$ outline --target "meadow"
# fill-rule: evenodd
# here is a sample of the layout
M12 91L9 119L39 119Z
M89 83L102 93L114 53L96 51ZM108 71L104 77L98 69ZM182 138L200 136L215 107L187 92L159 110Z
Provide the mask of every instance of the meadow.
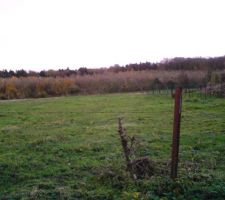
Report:
M196 93L190 95L184 94L183 103L181 128L180 157L178 179L172 182L169 177L169 163L171 152L173 116L173 100L168 93L154 94L147 92L143 93L123 93L103 95L76 96L0 101L0 199L225 199L225 102L223 98L203 97ZM136 156L147 156L156 162L158 166L164 173L156 172L152 177L135 180L131 179L125 169L125 162L118 133L118 117L122 117L128 135L135 136L138 142Z

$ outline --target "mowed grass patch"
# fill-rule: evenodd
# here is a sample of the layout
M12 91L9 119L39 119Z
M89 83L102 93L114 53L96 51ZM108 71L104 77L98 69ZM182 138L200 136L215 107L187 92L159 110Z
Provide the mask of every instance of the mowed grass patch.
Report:
M184 95L182 114L179 177L178 182L170 182L168 175L157 174L150 179L134 181L129 178L125 171L125 165L117 129L117 117L122 117L128 135L136 137L139 143L138 156L147 156L151 159L162 164L163 168L169 168L173 120L173 99L167 94L155 95L145 93L129 93L123 94L63 97L15 101L0 101L0 198L19 199L100 199L133 199L137 198L150 199L179 197L184 199L197 197L202 198L213 197L214 199L221 198L225 195L225 187L224 183L225 177L225 161L224 157L225 149L225 100L211 97L203 98L197 95L190 97Z

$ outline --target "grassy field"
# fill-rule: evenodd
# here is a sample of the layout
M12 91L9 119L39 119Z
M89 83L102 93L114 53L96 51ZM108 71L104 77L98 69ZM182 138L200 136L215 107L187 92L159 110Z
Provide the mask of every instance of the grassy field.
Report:
M205 99L195 95L191 97L185 96L183 102L179 172L179 178L174 182L170 180L168 175L157 173L151 178L133 181L125 171L125 164L117 131L117 118L121 116L129 136L135 135L140 144L136 155L147 156L156 162L160 167L170 168L163 163L168 163L170 158L172 133L173 101L169 95L154 95L146 93L129 93L123 94L63 97L29 100L7 101L0 101L0 199L225 199L225 103L224 99L209 97Z

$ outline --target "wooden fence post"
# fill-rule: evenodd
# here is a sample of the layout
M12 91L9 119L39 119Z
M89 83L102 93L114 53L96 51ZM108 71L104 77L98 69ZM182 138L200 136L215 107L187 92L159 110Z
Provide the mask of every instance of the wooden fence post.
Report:
M182 99L182 89L183 88L179 87L177 89L176 87L175 95L174 114L173 131L173 136L172 149L172 153L171 158L172 156L171 169L171 178L174 179L177 177L178 162L179 156L179 149L180 131L180 123L181 117Z

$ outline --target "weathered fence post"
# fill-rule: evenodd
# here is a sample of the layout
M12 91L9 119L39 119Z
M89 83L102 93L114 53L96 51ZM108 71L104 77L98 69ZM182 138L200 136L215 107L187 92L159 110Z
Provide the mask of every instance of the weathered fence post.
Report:
M177 177L178 160L179 148L180 130L181 109L182 107L182 89L183 88L179 87L177 88L176 89L175 94L174 115L173 132L172 152L171 173L171 178L174 179Z

